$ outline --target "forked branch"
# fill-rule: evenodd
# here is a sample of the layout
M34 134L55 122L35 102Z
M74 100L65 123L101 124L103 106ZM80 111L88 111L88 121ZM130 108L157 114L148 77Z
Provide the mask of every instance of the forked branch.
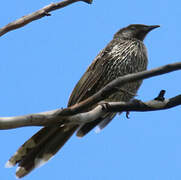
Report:
M22 116L12 117L4 117L0 118L0 129L9 129L27 126L43 126L60 124L63 125L67 123L81 124L82 123L94 121L94 120L108 112L139 111L150 111L161 110L171 108L176 106L181 105L181 95L179 95L169 99L165 99L164 96L165 91L161 91L158 97L153 100L147 102L143 102L138 100L136 100L129 102L110 102L106 103L98 104L95 108L88 112L82 112L84 111L93 105L96 104L110 95L116 91L118 86L124 85L124 84L135 81L149 78L181 69L181 62L176 63L167 65L147 71L132 74L124 76L125 77L120 77L110 83L102 89L97 93L86 100L80 103L70 107L69 108L53 110L52 111Z

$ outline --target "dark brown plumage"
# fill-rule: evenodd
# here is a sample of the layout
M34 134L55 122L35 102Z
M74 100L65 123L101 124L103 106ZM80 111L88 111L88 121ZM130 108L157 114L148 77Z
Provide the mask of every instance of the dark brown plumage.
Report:
M113 40L101 51L89 67L77 84L74 89L69 99L68 106L70 106L80 102L86 99L92 95L97 92L107 84L118 77L123 76L127 74L138 72L146 70L148 61L147 57L146 48L142 42L149 31L160 26L150 26L135 24L119 30L114 36ZM82 126L74 125L66 125L58 126L44 127L21 146L11 159L7 162L7 166L13 166L17 164L19 166L16 172L16 176L20 178L27 174L36 167L50 159L66 142L72 135L77 130L77 136L81 137L88 133L91 129L98 125L99 125L100 129L104 128L113 118L117 114L113 113L109 113L105 116L100 118L93 122L84 124ZM133 98L142 82L137 80L137 82L129 83L121 87L118 87L119 90L113 94L107 99L104 101L128 101Z

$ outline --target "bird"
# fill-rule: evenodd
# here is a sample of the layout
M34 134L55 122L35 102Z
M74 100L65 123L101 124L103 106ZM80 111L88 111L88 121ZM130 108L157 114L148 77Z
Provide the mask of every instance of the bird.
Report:
M68 107L75 105L95 94L109 83L119 77L129 74L143 71L147 69L148 61L147 50L143 42L147 34L154 29L160 27L159 25L132 24L122 28L114 34L113 38L107 45L96 57L76 85L71 94L68 103ZM22 145L6 164L6 167L11 167L18 164L16 172L16 177L21 178L30 173L34 169L45 163L54 156L75 132L78 137L82 137L84 136L95 127L98 126L100 130L107 126L115 116L117 113L107 113L102 117L100 117L92 122L86 123L80 125L72 124L67 124L46 126L41 129ZM128 83L120 87L117 87L117 91L112 94L107 98L103 100L107 102L113 101L116 102L122 101L127 102L133 99L137 92L142 82L143 81L136 81L134 82ZM83 112L89 111L96 106L92 106Z

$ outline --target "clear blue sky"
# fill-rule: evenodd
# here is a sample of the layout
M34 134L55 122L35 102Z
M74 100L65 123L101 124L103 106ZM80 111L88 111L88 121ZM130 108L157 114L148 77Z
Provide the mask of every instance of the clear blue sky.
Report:
M30 24L25 27L9 33L0 38L0 116L14 116L50 110L66 106L70 94L74 86L99 51L111 40L114 33L120 28L132 23L157 24L161 25L161 28L155 30L149 34L145 41L148 50L149 58L149 69L177 61L181 61L181 55L180 51L181 47L181 24L180 20L181 14L180 8L181 4L179 0L172 1L168 0L154 0L150 1L140 0L135 1L129 0L125 1L119 0L106 1L96 0L90 5L80 2L60 10L53 12L52 16L44 18ZM24 179L29 180L51 179L58 180L109 180L113 179L126 180L176 180L181 179L181 123L180 114L181 106L173 109L164 111L144 113L130 113L131 120L127 120L124 114L115 118L113 122L105 129L101 133L97 134L93 131L84 138L80 139L74 136L54 158L44 166L36 170ZM15 168L11 169L5 169L4 164L23 142L37 131L39 127L29 127L12 130L0 131L1 146L0 151L0 179L5 180L10 180L14 179ZM167 90L166 97L171 97L180 93L181 85L180 80L181 72L177 72L150 79L145 81L139 91L137 99L148 100L155 98L161 89ZM52 2L51 0L31 1L13 0L15 1L2 1L0 8L0 27L22 16L32 12Z

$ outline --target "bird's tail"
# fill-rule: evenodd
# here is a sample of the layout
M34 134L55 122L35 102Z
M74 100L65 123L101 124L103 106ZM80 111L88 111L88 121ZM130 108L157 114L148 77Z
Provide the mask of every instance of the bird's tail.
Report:
M21 178L29 173L35 168L40 166L47 162L50 158L52 158L57 151L61 148L77 129L76 125L71 126L69 125L70 126L54 127L55 126L44 127L22 145L17 151L9 160L6 164L6 167L10 167L14 166L18 163L18 169L17 167L16 174L17 178Z

